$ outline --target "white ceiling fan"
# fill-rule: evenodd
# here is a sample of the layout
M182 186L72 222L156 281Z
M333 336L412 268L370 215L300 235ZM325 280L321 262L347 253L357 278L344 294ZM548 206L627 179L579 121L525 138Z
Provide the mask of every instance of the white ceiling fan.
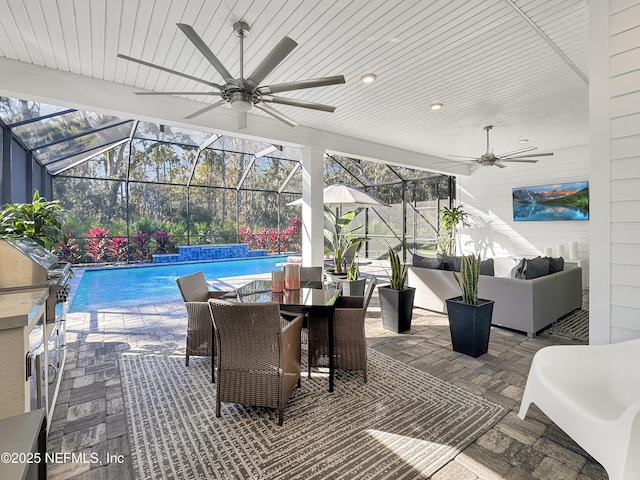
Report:
M494 154L489 142L489 132L494 127L490 125L483 128L486 132L487 140L487 149L485 153L479 157L464 156L458 155L449 155L450 157L454 157L470 159L465 162L470 163L475 163L484 166L496 166L500 168L504 168L507 166L502 163L512 162L513 163L536 163L539 161L535 157L553 156L553 153L541 153L524 155L520 155L538 148L533 146L502 154Z
M343 75L268 85L260 85L263 80L282 62L297 45L295 41L285 36L246 79L244 75L243 54L244 54L243 41L249 32L249 27L245 22L239 21L234 24L234 32L240 39L240 73L238 78L234 78L190 25L178 23L179 28L211 64L224 80L223 85L121 54L117 57L205 84L216 90L209 92L136 92L136 95L210 95L222 97L220 101L209 105L183 118L190 119L223 105L229 104L231 109L237 112L238 128L242 129L247 127L247 113L255 107L292 127L297 126L297 123L268 104L279 104L330 112L334 112L336 107L317 103L277 96L272 94L290 91L346 83Z

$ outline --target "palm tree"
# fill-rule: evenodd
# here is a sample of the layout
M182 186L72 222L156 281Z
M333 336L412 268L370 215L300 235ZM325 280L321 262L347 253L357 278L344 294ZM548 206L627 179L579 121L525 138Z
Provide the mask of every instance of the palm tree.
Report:
M466 227L471 225L469 221L470 214L464 211L463 206L451 207L452 208L444 207L439 210L439 225L438 248L439 253L447 255L454 255L455 251L457 231L458 226Z

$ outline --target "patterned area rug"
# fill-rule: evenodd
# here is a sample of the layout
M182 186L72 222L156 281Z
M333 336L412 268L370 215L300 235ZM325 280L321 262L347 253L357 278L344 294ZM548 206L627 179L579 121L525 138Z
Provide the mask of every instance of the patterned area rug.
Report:
M508 412L505 408L375 351L369 348L369 382L364 384L360 373L337 372L334 394L328 393L328 377L315 371L311 379L302 377L302 386L294 391L285 409L284 426L278 427L276 410L222 403L222 418L215 418L215 387L210 382L210 362L206 359L191 358L191 367L185 367L183 357L121 354L120 361L132 462L136 478L205 479L410 479L427 478L451 460L463 449L490 428Z
M549 328L548 333L552 335L579 341L584 343L588 343L589 337L589 314L588 310L579 309L564 316L559 319Z

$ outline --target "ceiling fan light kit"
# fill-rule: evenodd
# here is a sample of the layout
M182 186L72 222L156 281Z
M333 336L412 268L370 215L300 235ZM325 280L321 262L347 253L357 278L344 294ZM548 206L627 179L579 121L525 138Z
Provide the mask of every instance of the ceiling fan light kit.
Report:
M494 126L490 125L482 128L486 131L487 144L487 148L485 153L479 157L475 157L455 155L448 156L470 159L465 161L466 163L479 164L483 166L495 166L501 168L505 168L504 163L508 162L517 163L536 163L539 161L535 157L553 156L553 153L541 153L524 155L520 155L538 148L533 146L502 154L494 154L494 150L490 147L489 132ZM520 141L520 143L527 143L526 142Z
M248 36L250 29L247 23L241 21L234 24L234 34L240 38L240 75L235 79L190 25L178 23L178 27L209 62L226 82L222 85L118 53L117 57L205 84L217 90L212 92L136 92L137 95L211 95L218 96L222 99L183 118L191 119L223 105L229 105L233 111L237 112L238 129L247 128L247 114L255 107L291 127L297 126L296 122L268 104L271 103L328 112L334 112L336 107L307 101L275 96L271 94L277 93L346 83L343 75L261 86L262 81L286 58L298 44L286 35L270 52L248 77L244 77L244 38Z

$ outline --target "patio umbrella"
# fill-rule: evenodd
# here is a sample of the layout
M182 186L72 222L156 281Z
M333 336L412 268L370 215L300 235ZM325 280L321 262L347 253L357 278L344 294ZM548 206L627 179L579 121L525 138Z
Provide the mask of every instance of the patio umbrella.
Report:
M359 207L378 206L388 207L388 204L369 194L350 185L340 183L327 186L324 190L324 204L340 206L344 209L354 209ZM301 198L287 204L287 205L302 205L302 198Z

